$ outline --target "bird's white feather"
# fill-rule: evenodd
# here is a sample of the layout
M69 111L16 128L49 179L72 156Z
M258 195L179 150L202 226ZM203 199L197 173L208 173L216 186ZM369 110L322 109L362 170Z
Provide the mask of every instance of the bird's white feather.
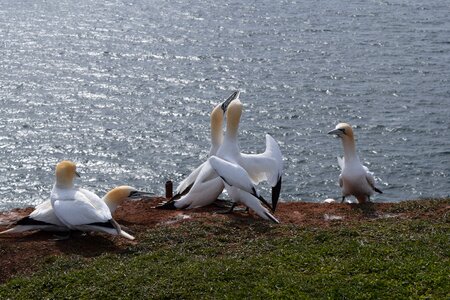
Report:
M251 180L247 171L238 164L229 162L215 156L212 156L209 160L212 167L223 180L229 185L245 191L249 193L254 194L256 191L255 187Z
M241 153L240 159L238 160L240 164L248 173L254 184L258 184L262 181L267 181L272 187L276 185L278 181L279 177L281 177L283 168L283 164L281 152L278 144L268 133L266 136L266 149L264 153L258 154L247 154Z
M133 240L136 238L122 229L121 231L120 229L120 233L114 228L92 225L80 225L75 228L81 231L85 231L90 232L88 231L104 232L113 235L119 235L128 239Z
M226 185L227 190L232 199L236 203L240 203L244 205L254 211L257 215L266 220L270 220L276 223L279 223L279 220L272 215L261 203L259 199L255 197L251 194L243 190L230 186Z
M55 186L56 191L52 195L52 199L51 199L53 208L56 215L64 224L70 228L74 226L100 222L101 223L106 222L112 219L111 213L106 203L93 193L86 193L81 189L61 189Z
M340 158L342 157L337 157L338 164L342 171L342 169L344 169L345 162L344 157Z
M205 206L213 203L221 193L223 191L224 185L221 179L217 176L208 160L202 168L198 176L189 192L174 203L176 208L195 208Z

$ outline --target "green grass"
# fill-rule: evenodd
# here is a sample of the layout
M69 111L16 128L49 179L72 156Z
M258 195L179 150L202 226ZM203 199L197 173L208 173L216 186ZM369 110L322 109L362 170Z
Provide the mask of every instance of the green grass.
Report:
M248 298L333 299L448 299L450 295L450 227L447 219L442 217L431 220L415 219L380 219L357 223L350 226L338 223L331 228L302 227L294 225L271 225L261 221L245 224L232 220L209 224L194 221L183 224L177 228L161 227L149 230L141 235L139 244L129 247L124 254L106 254L93 258L85 258L77 255L47 259L38 271L30 277L12 279L0 287L0 299L138 299L142 298L161 299L189 298L234 299ZM407 206L398 210L409 210Z

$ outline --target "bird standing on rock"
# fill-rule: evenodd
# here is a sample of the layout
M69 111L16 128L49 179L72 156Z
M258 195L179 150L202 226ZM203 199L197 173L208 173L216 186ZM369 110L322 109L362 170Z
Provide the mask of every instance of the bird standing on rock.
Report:
M365 203L370 201L370 196L374 194L374 192L381 193L383 192L375 187L375 182L373 173L368 170L368 168L362 165L356 152L354 136L352 127L346 123L339 123L334 130L327 133L338 136L342 141L344 152L344 158L338 158L338 162L342 170L339 176L339 184L342 189L342 201L343 203L346 197L352 195L358 200L358 203Z

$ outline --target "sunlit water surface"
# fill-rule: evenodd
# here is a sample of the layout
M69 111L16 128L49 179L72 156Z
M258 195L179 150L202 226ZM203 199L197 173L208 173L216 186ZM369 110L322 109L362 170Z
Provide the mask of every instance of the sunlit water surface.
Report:
M325 1L173 1L1 1L0 13L0 210L34 205L48 198L54 179L54 166L60 160L69 159L78 163L82 177L77 183L101 194L117 185L127 184L159 194L163 193L165 180L179 181L206 158L209 150L209 114L213 106L237 89L242 90L241 99L245 108L240 127L240 146L244 153L264 152L264 135L269 132L281 145L285 166L282 200L320 201L329 197L339 197L337 156L343 154L340 141L325 134L342 120L354 125L360 159L375 173L379 187L385 192L373 199L380 202L450 195L450 8L446 0Z

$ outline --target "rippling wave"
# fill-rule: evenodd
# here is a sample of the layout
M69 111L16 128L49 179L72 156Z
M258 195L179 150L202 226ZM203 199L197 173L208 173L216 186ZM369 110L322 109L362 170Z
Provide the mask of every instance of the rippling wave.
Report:
M61 159L76 160L83 175L79 183L101 194L117 184L130 184L162 195L165 180L179 181L206 158L209 150L209 114L214 104L224 99L235 89L239 89L245 108L241 124L240 144L243 152L260 152L264 150L264 134L270 132L280 143L286 164L282 199L313 201L339 196L337 155L342 155L341 143L325 134L342 120L354 124L360 158L375 174L384 194L376 196L375 201L394 201L431 196L448 196L450 188L450 101L450 22L447 1L349 1L343 6L334 1L261 1L252 3L205 1L138 1L60 1L56 2L26 1L6 1L0 8L0 209L37 204L47 198L53 182L54 165Z

